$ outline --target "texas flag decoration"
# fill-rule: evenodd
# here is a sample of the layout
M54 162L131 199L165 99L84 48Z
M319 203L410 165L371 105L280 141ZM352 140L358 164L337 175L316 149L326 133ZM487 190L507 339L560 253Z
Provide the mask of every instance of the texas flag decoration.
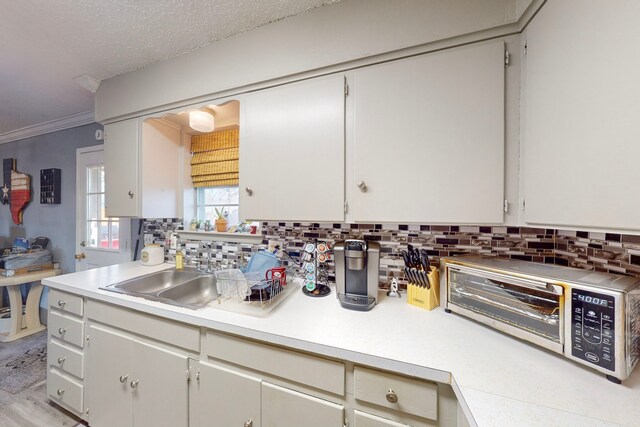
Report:
M31 179L29 175L12 170L11 173L11 184L9 194L10 202L10 206L13 222L16 224L22 224L23 220L23 210L31 200Z

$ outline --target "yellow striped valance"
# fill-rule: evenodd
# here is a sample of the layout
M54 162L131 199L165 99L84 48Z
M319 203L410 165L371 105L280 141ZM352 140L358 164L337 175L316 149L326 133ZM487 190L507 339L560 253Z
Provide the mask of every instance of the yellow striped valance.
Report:
M191 136L191 150L192 154L191 165L191 174L194 187L234 186L239 184L239 129L235 128L198 135Z

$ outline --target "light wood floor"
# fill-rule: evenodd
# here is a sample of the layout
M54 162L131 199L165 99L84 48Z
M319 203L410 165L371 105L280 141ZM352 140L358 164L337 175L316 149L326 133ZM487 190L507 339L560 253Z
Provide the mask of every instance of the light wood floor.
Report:
M46 381L42 381L17 394L12 394L0 389L0 427L72 427L78 425L80 420L49 401L46 395Z

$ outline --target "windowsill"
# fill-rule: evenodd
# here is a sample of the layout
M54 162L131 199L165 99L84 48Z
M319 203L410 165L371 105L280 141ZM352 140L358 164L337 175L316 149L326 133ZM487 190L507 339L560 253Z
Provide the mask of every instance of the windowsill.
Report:
M178 230L177 234L186 238L209 241L218 241L236 243L245 243L260 244L263 240L263 234L238 233L207 231L198 231Z

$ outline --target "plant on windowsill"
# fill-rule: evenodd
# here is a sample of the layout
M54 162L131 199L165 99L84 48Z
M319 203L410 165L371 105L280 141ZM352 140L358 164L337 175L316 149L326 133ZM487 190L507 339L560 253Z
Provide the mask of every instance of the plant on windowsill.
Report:
M220 211L218 208L214 208L216 213L215 225L216 231L220 232L224 232L227 231L228 222L227 220L228 212L226 212L224 208L220 208Z

